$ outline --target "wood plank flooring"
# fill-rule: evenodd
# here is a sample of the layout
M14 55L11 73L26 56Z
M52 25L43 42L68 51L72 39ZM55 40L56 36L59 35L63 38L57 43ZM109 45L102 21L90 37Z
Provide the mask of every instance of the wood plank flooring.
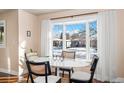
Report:
M18 77L18 76L13 75L5 73L0 72L0 83L27 83L27 74L23 75L23 77L19 82ZM90 67L88 65L87 67L81 68L74 68L74 70L78 70L82 71L89 72ZM69 83L69 79L67 74L65 74L63 78L62 76L62 83ZM94 83L104 83L100 81L94 79L93 82ZM51 74L56 75L54 73ZM29 80L29 82L30 82L30 81Z
M18 81L18 77L16 76L2 77L0 77L0 83L27 83L27 74L25 74L23 79L20 81ZM62 77L62 83L69 83L68 75L64 75L64 77ZM94 79L93 82L94 83L104 83L100 81ZM30 84L30 79L29 82Z
M18 81L18 77L15 75L10 74L6 73L0 72L0 83L14 83Z

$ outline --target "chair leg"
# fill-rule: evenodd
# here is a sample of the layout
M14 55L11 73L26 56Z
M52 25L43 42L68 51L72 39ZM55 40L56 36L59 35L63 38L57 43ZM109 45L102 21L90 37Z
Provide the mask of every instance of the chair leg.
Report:
M70 81L71 75L71 71L69 71L69 83Z
M57 76L57 68L55 68L55 76Z
M29 79L29 75L28 73L27 82L28 84Z
M62 77L64 77L64 70L62 70Z
M71 79L69 79L69 83L72 83Z

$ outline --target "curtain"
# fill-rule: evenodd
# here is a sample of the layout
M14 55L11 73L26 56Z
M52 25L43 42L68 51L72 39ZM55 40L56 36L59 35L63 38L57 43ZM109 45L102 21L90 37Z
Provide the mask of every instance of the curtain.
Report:
M50 32L51 26L51 21L49 20L43 20L41 23L41 56L51 56L51 54L52 54L50 50L51 50L51 42L52 44L51 37L51 30Z
M117 53L116 55L117 51L117 19L116 14L117 14L115 10L107 10L109 11L105 11L98 13L98 54L99 58L100 58L98 63L96 72L95 76L98 80L105 81L110 81L110 82L114 79L116 78L117 72L117 62L116 64L117 60Z

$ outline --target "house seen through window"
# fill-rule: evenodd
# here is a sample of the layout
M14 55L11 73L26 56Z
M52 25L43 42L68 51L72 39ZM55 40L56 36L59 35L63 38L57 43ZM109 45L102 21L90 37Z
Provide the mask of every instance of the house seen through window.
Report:
M86 20L72 21L74 20L67 22L60 22L56 23L58 22L51 24L53 25L52 28L52 38L53 42L52 46L53 45L52 49L53 51L53 55L61 55L62 50L66 50L70 51L72 50L76 51L76 58L84 59L86 60L90 60L94 54L97 54L97 20L95 19L91 19L93 20Z

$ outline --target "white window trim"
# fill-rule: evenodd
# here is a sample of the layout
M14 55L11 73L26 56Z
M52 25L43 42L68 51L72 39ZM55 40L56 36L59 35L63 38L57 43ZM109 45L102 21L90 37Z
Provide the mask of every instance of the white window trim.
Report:
M59 19L61 20L55 20L51 22L52 26L52 29L54 25L63 25L63 39L64 37L63 42L63 50L66 50L66 37L65 32L66 34L65 25L79 23L86 23L86 59L83 60L87 60L90 61L91 60L90 57L90 38L89 34L90 36L89 32L90 34L89 28L89 24L88 23L93 21L97 21L97 15L96 14L94 15L80 17L68 18L63 19L65 20ZM97 32L97 40L98 38L98 30ZM53 42L53 38L52 37L52 42ZM52 49L53 47L53 43L52 44ZM53 35L53 32L52 33ZM97 45L98 47L98 44Z

